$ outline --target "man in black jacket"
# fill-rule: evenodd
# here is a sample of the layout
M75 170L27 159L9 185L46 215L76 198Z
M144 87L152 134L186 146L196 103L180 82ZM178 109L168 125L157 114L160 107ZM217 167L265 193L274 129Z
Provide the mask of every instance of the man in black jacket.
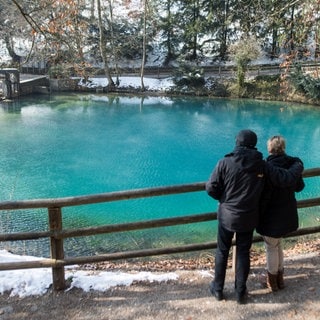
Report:
M215 258L215 278L210 287L210 291L219 301L224 299L223 291L226 273L228 257L234 234L236 234L236 263L235 286L238 304L246 303L247 293L247 289L246 284L250 269L250 250L252 243L253 232L258 223L259 215L259 207L260 197L264 187L265 178L265 174L270 175L271 180L279 185L286 186L295 182L296 177L303 171L303 165L298 162L287 170L282 169L269 166L264 162L262 153L256 149L257 137L253 131L249 130L241 130L236 137L236 146L232 153L228 154L218 162L209 179L206 185L207 192L210 196L219 201L218 216L218 223L217 246Z

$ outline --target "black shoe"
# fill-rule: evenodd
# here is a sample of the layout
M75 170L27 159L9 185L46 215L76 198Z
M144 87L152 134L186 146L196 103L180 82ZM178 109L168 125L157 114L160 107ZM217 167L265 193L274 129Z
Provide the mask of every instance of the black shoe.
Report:
M213 281L210 285L210 288L209 289L211 294L215 297L217 301L222 301L224 298L223 292L219 290L215 290L214 288L214 284Z
M237 303L240 304L247 304L248 296L247 292L243 292L245 293L237 293L236 295Z
M213 294L217 301L221 301L224 300L224 296L222 291L215 291L211 294Z

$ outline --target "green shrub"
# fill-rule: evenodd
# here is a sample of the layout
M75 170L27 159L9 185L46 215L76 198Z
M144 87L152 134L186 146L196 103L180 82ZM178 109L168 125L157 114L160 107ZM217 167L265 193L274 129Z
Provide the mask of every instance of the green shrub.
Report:
M205 82L203 69L196 67L195 67L188 65L182 64L179 68L175 73L173 79L174 84L178 86L179 87L187 86L194 87L199 87L204 86Z
M280 75L278 74L274 75L260 75L256 76L255 80L257 81L270 82L275 82L280 81Z
M297 64L293 70L290 74L290 80L295 89L297 90L308 97L308 98L315 99L315 100L320 99L320 80L319 78L315 78L307 74L303 73L301 65Z

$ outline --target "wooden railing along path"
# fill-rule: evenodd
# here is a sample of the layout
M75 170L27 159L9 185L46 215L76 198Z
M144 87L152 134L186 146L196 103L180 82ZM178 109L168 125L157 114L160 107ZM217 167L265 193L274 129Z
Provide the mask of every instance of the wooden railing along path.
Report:
M107 202L184 193L201 191L205 191L205 182L198 183L124 191L83 196L59 198L18 201L10 201L0 202L0 210L19 210L28 209L47 208L49 217L49 230L38 232L25 232L0 234L0 241L12 241L31 240L43 238L50 238L50 244L51 258L32 261L0 263L0 270L6 270L36 268L51 267L53 278L53 289L58 290L65 289L66 285L64 267L68 265L79 264L84 264L123 259L179 253L213 249L217 247L217 242L194 243L186 245L166 248L158 248L130 251L120 251L115 253L87 256L69 257L65 258L64 253L64 239L68 238L79 237L101 234L146 229L216 220L217 216L216 213L205 213L185 216L111 225L73 229L63 229L63 221L62 208L66 207ZM287 237L293 237L320 232L320 225L316 226L300 229L292 233ZM320 206L320 197L316 198L306 199L298 201L298 208L303 208L316 206ZM306 169L303 173L304 178L320 176L320 168ZM261 236L255 236L253 241L256 242L262 241Z
M251 65L251 63L248 67L248 72L251 76L266 75L279 74L285 71L285 68L281 67L278 62L273 64L269 64ZM235 66L221 64L223 65L201 66L204 71L207 76L230 77L236 70ZM147 77L153 77L164 78L172 76L176 69L172 67L156 66L151 66L144 69L144 75ZM23 74L43 74L43 75L48 73L48 68L39 68L38 66L30 67L22 66L19 71ZM120 68L120 76L140 76L141 70L140 68ZM302 64L304 70L318 70L320 66L318 61L301 61L301 66ZM102 69L94 68L87 68L86 71L88 74L97 75L99 74L103 76L104 74ZM116 75L116 69L111 68L112 75Z

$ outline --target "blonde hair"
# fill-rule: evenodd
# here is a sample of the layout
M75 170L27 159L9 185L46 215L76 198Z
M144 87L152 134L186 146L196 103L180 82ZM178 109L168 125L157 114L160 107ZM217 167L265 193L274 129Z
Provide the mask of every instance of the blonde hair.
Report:
M286 143L285 139L281 136L279 135L278 135L271 137L267 142L267 149L269 153L269 154L280 155L278 154L283 154L285 153Z

